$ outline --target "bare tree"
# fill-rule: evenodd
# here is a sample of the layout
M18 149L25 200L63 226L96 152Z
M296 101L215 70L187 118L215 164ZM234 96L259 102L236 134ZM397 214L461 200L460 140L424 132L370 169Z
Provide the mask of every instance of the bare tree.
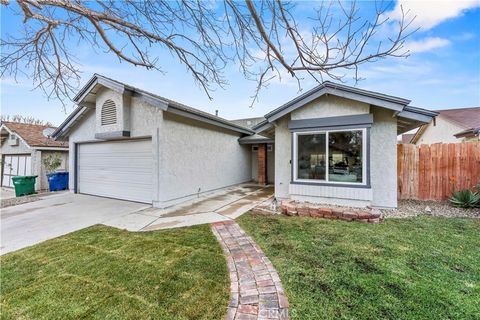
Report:
M371 17L361 18L355 1L346 5L343 1L315 3L319 7L311 9L311 16L298 18L295 3L272 0L255 1L247 0L242 2L230 0L216 3L201 1L110 0L106 1L28 0L16 0L14 4L6 0L0 0L3 7L23 16L23 31L1 39L2 54L0 72L2 77L8 75L16 78L20 73L32 78L36 86L44 91L48 96L63 99L71 96L76 89L80 78L81 66L75 55L78 44L86 44L93 50L105 50L115 55L121 61L137 66L162 72L162 62L159 58L159 50L168 50L176 60L183 64L210 98L213 90L228 84L224 76L225 67L230 63L235 63L246 78L257 82L257 88L252 98L256 101L259 91L272 79L286 73L296 79L301 90L301 81L306 75L320 82L326 77L343 82L349 75L356 81L360 80L359 67L363 64L389 57L406 57L409 53L404 48L404 41L413 31L409 27L414 18L406 10L398 21L390 21L386 14L390 3L376 2Z
M11 116L2 114L0 117L0 123L7 122L11 122L29 124L39 125L46 126L53 126L50 122L35 118L30 116L14 115Z

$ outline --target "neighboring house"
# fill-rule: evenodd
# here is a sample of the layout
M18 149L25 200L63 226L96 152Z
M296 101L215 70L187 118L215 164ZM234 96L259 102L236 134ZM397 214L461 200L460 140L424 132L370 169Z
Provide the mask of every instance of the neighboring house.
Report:
M472 107L470 108L465 108L442 110L438 110L439 115L429 123L420 127L410 142L416 144L453 143L467 141L479 141L480 125L480 107Z
M57 129L50 126L20 123L16 122L2 122L0 128L0 136L1 140L0 151L2 162L2 166L1 183L2 187L13 187L11 176L34 175L38 176L35 187L36 190L48 189L48 182L45 169L42 163L42 159L49 155L55 154L62 158L62 164L59 170L68 170L68 142L56 141L49 136Z
M52 135L57 139L70 139L70 189L75 192L150 203L157 207L164 207L196 197L201 193L256 179L261 185L271 180L275 185L275 195L279 200L292 199L323 203L359 206L397 207L396 150L397 136L430 121L437 113L408 106L409 100L327 82L322 84L267 114L264 119L231 121L191 108L176 102L99 75L95 75L73 100L79 106Z

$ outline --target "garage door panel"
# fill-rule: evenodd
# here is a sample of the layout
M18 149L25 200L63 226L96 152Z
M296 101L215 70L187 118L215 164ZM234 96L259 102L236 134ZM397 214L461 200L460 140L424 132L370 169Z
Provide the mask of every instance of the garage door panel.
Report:
M9 187L14 187L11 177L16 176L20 176L31 175L31 155L4 155L3 171L2 186Z
M129 141L93 143L80 145L78 159L78 186L79 192L89 194L135 201L152 203L152 191L153 157L151 145L151 140L131 140Z

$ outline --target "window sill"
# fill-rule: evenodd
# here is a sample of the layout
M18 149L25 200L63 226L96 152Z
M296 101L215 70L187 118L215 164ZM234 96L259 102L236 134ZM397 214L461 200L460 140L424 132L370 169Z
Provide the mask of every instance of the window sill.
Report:
M352 188L372 189L370 184L362 185L364 184L356 184L342 183L322 182L317 182L311 181L313 182L303 181L291 181L290 184L303 185L317 186L328 187Z

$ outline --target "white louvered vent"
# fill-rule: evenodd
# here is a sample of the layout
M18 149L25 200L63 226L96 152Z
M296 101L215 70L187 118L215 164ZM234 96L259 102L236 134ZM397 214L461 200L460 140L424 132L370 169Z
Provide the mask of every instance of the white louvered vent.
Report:
M110 100L106 100L102 106L101 115L101 125L107 125L116 124L117 120L116 107L115 103L112 100L108 99Z

